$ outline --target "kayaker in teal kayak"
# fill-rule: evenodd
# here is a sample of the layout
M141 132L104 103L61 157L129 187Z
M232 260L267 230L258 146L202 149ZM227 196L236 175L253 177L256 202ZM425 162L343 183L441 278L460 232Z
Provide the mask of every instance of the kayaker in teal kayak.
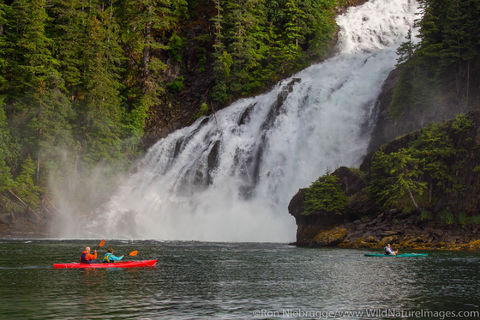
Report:
M389 243L384 247L385 253L385 255L397 255L398 251L399 250L394 251L392 248L390 243Z
M104 256L104 258L103 262L106 263L111 263L113 262L122 260L124 256L116 257L118 256L113 255L113 249L111 248L109 248Z

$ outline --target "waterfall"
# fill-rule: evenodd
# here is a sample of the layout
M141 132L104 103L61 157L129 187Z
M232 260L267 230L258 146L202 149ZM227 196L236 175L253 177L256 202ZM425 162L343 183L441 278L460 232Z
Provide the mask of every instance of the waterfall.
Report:
M174 132L154 145L139 163L135 172L124 182L106 205L99 210L89 229L114 238L227 241L290 241L295 239L295 221L286 211L290 198L301 188L307 186L321 175L340 166L358 166L366 151L370 137L373 108L383 82L396 63L396 49L403 42L416 17L418 3L412 0L372 0L361 6L352 8L336 19L340 28L336 54L324 62L313 65L276 85L270 92L251 98L242 99L211 116L198 119L193 125Z

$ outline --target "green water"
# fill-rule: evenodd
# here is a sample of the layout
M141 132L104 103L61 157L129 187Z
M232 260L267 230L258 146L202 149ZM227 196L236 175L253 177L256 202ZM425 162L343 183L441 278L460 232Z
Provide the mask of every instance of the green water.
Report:
M157 268L70 270L51 268L52 262L76 262L84 245L95 246L96 241L9 241L1 240L0 245L0 319L301 319L306 318L337 319L398 318L398 312L431 311L442 317L447 312L480 311L480 254L471 252L430 252L428 257L417 258L385 259L365 256L366 250L316 249L302 249L283 244L171 242L137 241L131 242L107 241L106 247L113 246L116 254L125 254L136 249L140 250L136 259L158 259ZM329 312L357 312L357 314L325 314ZM417 318L436 318L424 315ZM367 315L366 311L379 313Z

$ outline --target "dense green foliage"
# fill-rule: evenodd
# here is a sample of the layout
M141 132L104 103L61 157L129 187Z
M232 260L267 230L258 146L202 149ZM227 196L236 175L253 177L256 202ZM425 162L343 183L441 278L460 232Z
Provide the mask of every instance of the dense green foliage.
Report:
M309 188L305 189L305 193L304 210L303 215L308 215L320 212L330 214L341 214L347 203L347 197L342 189L338 178L331 174L326 174L313 183Z
M334 18L334 7L344 2L336 0L276 0L272 1L252 0L215 0L216 14L214 18L215 32L214 56L215 84L210 96L213 100L221 102L230 100L235 97L257 91L266 85L293 71L305 66L314 59L324 57L327 53L333 40L336 29Z
M476 188L476 186L467 186L458 170L464 169L466 159L473 156L468 153L472 148L474 143L471 136L475 134L473 121L467 115L459 115L450 125L440 124L432 124L422 129L417 138L410 142L407 147L387 153L381 149L375 153L371 164L368 189L375 201L384 209L396 208L404 212L410 212L415 211L421 214L422 219L432 219L432 212L443 209L437 213L440 220L449 223L457 221L461 214L466 215L461 210L471 210L479 204L476 196L470 204L464 197L469 188ZM461 211L456 214L450 212L445 208L454 208Z
M478 128L478 113L476 122L469 115L460 114L453 121L437 124L430 124L417 133L402 137L386 145L374 153L360 172L355 175L363 181L363 185L350 195L346 196L347 183L342 187L338 180L349 181L344 169L325 175L305 190L304 214L317 214L321 212L335 214L356 213L356 209L365 210L362 214L373 215L378 214L378 210L386 211L394 209L403 214L416 214L419 220L428 220L435 219L446 224L457 224L479 223L478 210L480 203L479 163L480 159L479 146L476 140ZM358 169L349 169L352 174Z
M394 119L411 112L422 114L427 109L433 110L440 105L462 110L475 108L480 102L480 35L477 31L480 26L480 0L420 0L424 17L418 21L420 43L416 44L410 32L406 42L398 49L399 56L398 63L400 78L394 90L389 112ZM443 125L430 125L423 129L418 137L408 147L386 154L381 150L376 153L372 165L371 180L369 188L378 204L385 209L395 207L407 212L415 210L420 213L421 219L430 219L436 216L442 221L449 224L455 221L465 221L471 218L460 218L468 211L471 215L477 205L475 199L469 199L459 203L458 199L472 191L470 186L459 178L459 171L464 166L473 137L466 135L463 143L453 140L472 129L474 123L466 116L460 115L447 130ZM439 207L444 208L437 212Z
M410 110L425 108L439 104L475 106L480 100L480 39L480 34L476 31L480 29L480 0L420 0L424 16L418 23L420 43L414 44L411 34L407 40L399 49L399 65L401 72L400 79L394 91L392 102L390 106L390 113L394 118Z
M409 211L419 208L415 198L418 195L422 195L426 187L426 183L418 180L422 173L420 166L420 160L411 155L411 150L402 148L397 152L386 154L381 150L377 151L372 166L372 170L370 187L370 191L383 208L400 207Z
M55 177L57 186L65 182L65 190L70 189L66 176L88 177L99 163L106 164L113 172L126 168L130 160L137 156L146 123L160 111L159 115L184 114L184 124L217 108L238 97L255 93L280 78L325 55L331 45L335 32L334 7L345 2L338 0L161 0L128 1L124 0L0 0L0 210L15 211L29 209L33 214L48 190L47 185ZM196 81L206 83L205 92L196 92L188 86ZM71 189L71 193L83 192Z
M417 139L411 142L408 147L386 154L381 150L377 151L372 162L370 190L374 195L378 203L384 208L399 207L405 211L416 210L420 209L416 199L420 199L422 207L427 207L431 209L434 202L432 195L435 189L440 189L440 193L453 193L461 190L456 177L456 171L462 164L462 156L467 151L462 147L455 146L450 133L440 124L430 124L421 131ZM473 121L464 115L459 115L451 125L452 134L460 134L472 129ZM421 197L427 189L429 197ZM410 201L406 198L407 194Z

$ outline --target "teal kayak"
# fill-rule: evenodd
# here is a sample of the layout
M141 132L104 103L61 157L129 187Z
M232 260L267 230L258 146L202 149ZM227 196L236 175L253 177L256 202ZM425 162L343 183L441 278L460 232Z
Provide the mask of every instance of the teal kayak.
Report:
M376 254L365 254L365 256L374 257L423 257L428 256L428 253L405 253L403 254L394 255Z

